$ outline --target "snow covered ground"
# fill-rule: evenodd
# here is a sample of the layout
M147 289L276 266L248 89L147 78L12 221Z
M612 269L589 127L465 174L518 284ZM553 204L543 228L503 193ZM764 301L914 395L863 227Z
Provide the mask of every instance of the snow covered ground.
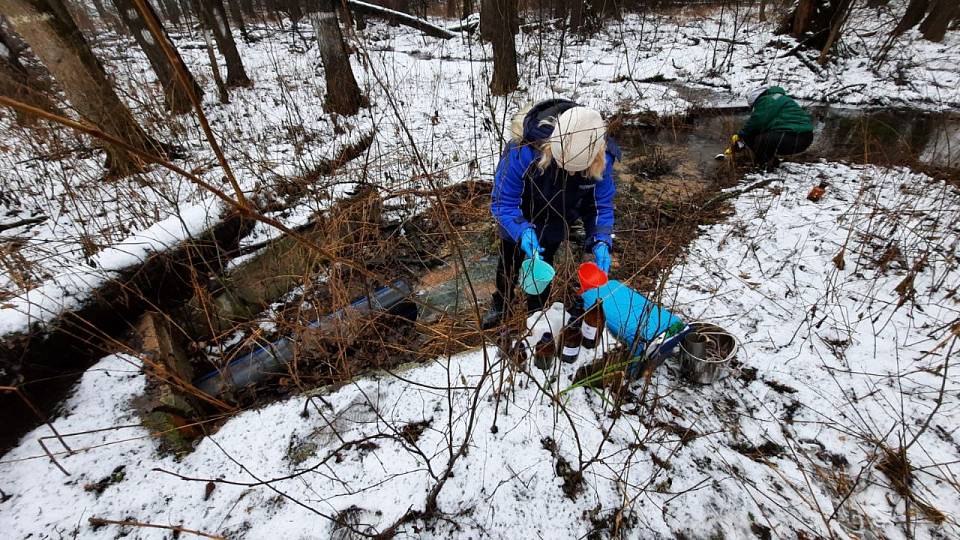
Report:
M140 426L132 403L146 385L135 359L109 355L88 371L54 424L61 434L111 428L66 439L76 453L66 456L53 438L44 439L71 476L64 476L44 455L36 440L51 433L41 426L0 460L4 499L0 506L0 528L12 536L113 538L123 529L88 525L87 517L175 525L232 538L325 538L349 525L365 532L381 531L409 511L424 510L427 497L455 458L430 520L412 520L398 529L402 536L556 538L623 532L628 537L744 538L769 534L775 537L948 538L960 535L960 486L956 481L960 456L960 379L949 357L957 340L960 239L960 193L942 182L905 170L831 163L785 164L769 185L735 199L735 216L706 228L668 278L664 303L689 320L708 320L735 332L743 341L740 370L710 387L693 386L664 368L652 380L656 403L628 403L615 419L605 394L567 387L575 366L563 366L550 392L562 391L558 405L539 389L544 375L509 374L492 347L408 368L400 378L384 374L362 378L311 398L297 397L236 415L180 460L158 455L156 441ZM909 503L894 489L884 451L904 447L911 472ZM534 339L563 316L554 309L543 319L532 318ZM808 188L823 179L830 184L819 204L806 200ZM169 531L137 528L135 538L165 538Z
M487 87L492 68L490 48L474 39L437 40L406 29L371 23L366 31L352 33L354 71L372 106L353 119L333 118L321 109L325 91L317 49L312 43L310 25L301 25L301 36L270 26L251 30L258 42L237 44L255 87L231 90L231 104L219 104L199 36L175 35L175 41L206 92L205 110L245 191L269 192L286 178L303 174L372 130L377 132L371 153L333 177L321 179L303 201L289 201L296 209L273 216L297 225L359 180L373 178L384 191L423 188L425 172L450 182L490 176L503 141L503 128L512 112L529 101L556 96L572 97L608 113L675 115L687 112L700 89L718 93L710 101L742 103L742 94L759 83L780 84L799 97L863 105L894 105L928 108L956 108L960 102L960 37L953 31L942 44L931 44L910 33L898 42L887 62L874 71L869 61L902 3L894 3L894 11L856 10L842 48L849 54L817 75L793 56L780 57L795 44L788 38L772 36L773 23L759 23L753 10L630 14L587 39L567 35L561 48L560 32L530 30L517 38L522 89L507 98L490 97ZM163 170L107 183L102 181L99 154L86 151L78 138L58 130L22 130L5 115L0 120L5 136L0 159L6 178L0 209L6 222L47 215L46 222L9 231L0 278L0 334L23 329L26 323L47 321L63 307L73 307L84 300L90 289L112 276L118 262L125 264L192 234L216 218L223 209L213 198ZM159 88L143 55L126 39L103 33L97 47L127 100L150 131L184 146L189 157L182 163L216 186L225 184L193 116L185 115L172 122L160 109ZM196 208L206 208L207 217L180 224L181 217ZM128 254L123 260L97 254L116 245ZM248 242L257 242L276 234L260 226ZM162 238L151 234L162 228Z

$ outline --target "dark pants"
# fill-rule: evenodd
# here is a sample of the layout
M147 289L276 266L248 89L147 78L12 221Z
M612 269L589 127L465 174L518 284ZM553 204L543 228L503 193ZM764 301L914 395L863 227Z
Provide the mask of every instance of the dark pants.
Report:
M772 131L759 134L751 140L745 142L754 154L754 160L758 165L765 166L771 163L775 157L797 154L803 152L812 144L813 132L806 132L800 133L784 131Z
M513 305L515 285L518 281L520 266L526 255L520 248L518 244L509 239L501 238L499 258L497 269L496 284L497 291L494 298L494 302L508 309ZM551 288L549 284L540 295L526 295L527 313L542 309L551 293ZM553 264L554 257L560 246L560 242L551 244L540 244L544 249L542 256L546 262Z

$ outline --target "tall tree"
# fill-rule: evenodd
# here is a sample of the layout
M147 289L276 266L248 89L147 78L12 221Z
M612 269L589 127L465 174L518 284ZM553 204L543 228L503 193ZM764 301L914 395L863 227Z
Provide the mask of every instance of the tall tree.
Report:
M163 89L166 107L172 112L179 114L189 112L192 108L192 104L186 90L180 82L172 65L163 50L162 46L154 38L140 13L134 5L132 0L113 0L114 5L135 40L146 55ZM191 75L190 82L197 95L202 95L202 91ZM149 2L143 2L147 9L151 10L156 20L160 21ZM164 30L163 38L170 42L169 38ZM178 56L175 61L183 62ZM171 48L176 52L176 48L171 44Z
M490 23L486 25L492 34L491 38L494 54L494 72L490 84L491 92L495 95L505 95L515 90L518 85L517 59L514 35L512 29L516 15L515 11L516 5L512 0L488 0L492 8L481 12L481 27L485 26L483 22L486 18Z
M52 112L60 112L50 95L51 82L47 74L39 74L31 72L24 64L22 56L30 54L25 43L7 29L8 24L3 16L0 16L0 94ZM25 126L34 123L36 118L30 115L18 111L16 115L17 121Z
M249 17L253 17L256 13L255 5L253 0L239 0L241 11L245 16Z
M356 114L362 103L362 97L351 66L347 49L339 24L336 12L336 0L311 0L307 5L307 15L314 29L324 69L327 93L324 106L328 111L348 116Z
M587 35L594 32L600 28L600 19L599 12L597 8L598 0L587 0L579 2L572 2L570 8L570 30L581 35Z
M226 3L230 13L230 15L238 29L244 41L249 42L250 38L248 34L240 6L237 0L227 0Z
M910 0L902 18L895 27L892 33L896 36L899 36L920 23L928 9L930 2L929 0Z
M245 71L234 38L227 20L226 11L222 0L194 0L194 8L202 20L205 27L212 32L218 48L226 61L227 69L227 85L232 87L241 86L250 86L252 83Z
M180 6L176 0L160 0L160 5L163 6L165 13L170 23L176 26L180 24L182 15L182 11Z
M933 0L933 4L930 8L929 12L927 16L920 25L920 29L925 39L935 42L941 42L944 38L949 25L954 20L960 17L960 1L956 0Z
M62 87L67 98L80 115L106 133L136 148L153 153L163 152L162 146L145 133L126 106L116 94L102 65L93 53L61 0L0 0L0 11L9 16L14 28L26 41ZM139 170L139 164L125 150L107 145L108 166L114 173L125 174Z

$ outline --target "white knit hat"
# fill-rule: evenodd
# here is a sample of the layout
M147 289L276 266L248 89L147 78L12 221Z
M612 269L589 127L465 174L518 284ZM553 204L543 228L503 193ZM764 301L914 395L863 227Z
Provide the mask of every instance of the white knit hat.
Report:
M553 157L561 167L570 172L579 172L587 169L605 146L606 125L599 113L591 108L577 106L569 109L559 115L549 140Z
M752 107L756 101L762 94L768 90L768 87L762 86L751 90L747 95L747 99L748 105Z

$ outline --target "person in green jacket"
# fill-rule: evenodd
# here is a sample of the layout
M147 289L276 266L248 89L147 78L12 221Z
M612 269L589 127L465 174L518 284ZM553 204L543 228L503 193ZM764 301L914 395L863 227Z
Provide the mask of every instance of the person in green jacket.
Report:
M778 86L757 88L749 93L748 102L751 107L751 116L739 131L732 139L732 147L736 148L745 145L753 152L755 163L769 170L777 166L780 156L792 155L804 152L813 142L813 126L810 115L786 94L785 90Z

